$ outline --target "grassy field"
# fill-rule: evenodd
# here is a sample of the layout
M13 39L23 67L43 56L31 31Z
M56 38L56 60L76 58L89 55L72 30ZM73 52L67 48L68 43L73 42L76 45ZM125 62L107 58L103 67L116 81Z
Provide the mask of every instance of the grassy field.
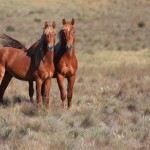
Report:
M67 111L62 110L58 87L55 80L52 81L51 94L51 102L50 111L47 113L44 107L38 112L36 106L36 100L34 104L30 103L28 95L28 83L14 79L11 82L5 94L5 106L0 106L0 150L49 150L75 150L79 149L84 150L100 150L98 149L107 150L149 150L150 148L150 56L150 52L149 48L150 44L150 2L147 0L128 0L124 1L118 0L89 0L85 1L81 0L60 1L44 0L39 1L31 0L22 1L16 0L1 0L0 12L1 28L13 37L23 42L29 46L40 37L45 20L55 20L57 25L57 33L61 27L62 18L67 18L69 21L73 17L76 21L75 27L76 31L76 52L79 62L79 68L77 73L77 77L74 89L73 102L73 107L71 111Z

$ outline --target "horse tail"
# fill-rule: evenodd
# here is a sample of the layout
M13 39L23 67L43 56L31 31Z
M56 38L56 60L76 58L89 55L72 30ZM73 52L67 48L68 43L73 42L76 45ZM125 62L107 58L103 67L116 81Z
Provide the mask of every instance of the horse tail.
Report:
M4 33L1 32L0 35L0 40L1 38L0 43L0 45L1 43L3 47L13 47L14 48L26 50L27 49L24 44L23 44L17 40L9 36Z

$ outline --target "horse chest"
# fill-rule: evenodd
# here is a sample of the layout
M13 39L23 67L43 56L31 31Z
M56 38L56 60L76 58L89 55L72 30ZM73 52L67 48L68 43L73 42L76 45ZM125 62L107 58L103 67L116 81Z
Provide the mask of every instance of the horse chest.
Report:
M54 67L55 66L51 65L46 67L42 66L40 67L37 72L37 75L44 80L48 78L52 78L52 77L54 73Z
M75 72L72 66L70 65L68 66L63 66L60 71L63 76L73 76L71 75L75 74Z

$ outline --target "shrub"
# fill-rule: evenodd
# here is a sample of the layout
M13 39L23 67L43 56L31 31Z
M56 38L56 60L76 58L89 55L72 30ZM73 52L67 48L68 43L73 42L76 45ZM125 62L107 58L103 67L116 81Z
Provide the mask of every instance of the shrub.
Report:
M36 18L35 17L34 22L41 22L41 19Z
M23 109L21 110L23 114L29 117L39 116L38 115L38 109L37 111L36 107L27 105L25 105L21 108Z
M15 28L12 26L7 26L6 29L7 32L11 32L15 31Z
M145 23L141 21L141 22L138 23L138 27L141 28L143 28L145 25Z
M11 126L9 126L9 125L4 118L0 118L0 140L4 141L4 140L8 139L9 136L12 130Z

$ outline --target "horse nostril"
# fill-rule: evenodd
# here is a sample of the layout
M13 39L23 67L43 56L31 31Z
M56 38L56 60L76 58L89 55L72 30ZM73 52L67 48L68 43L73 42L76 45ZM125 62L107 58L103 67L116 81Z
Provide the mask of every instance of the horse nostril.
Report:
M69 50L73 49L72 48L72 45L70 44L71 45L66 45L66 49Z

